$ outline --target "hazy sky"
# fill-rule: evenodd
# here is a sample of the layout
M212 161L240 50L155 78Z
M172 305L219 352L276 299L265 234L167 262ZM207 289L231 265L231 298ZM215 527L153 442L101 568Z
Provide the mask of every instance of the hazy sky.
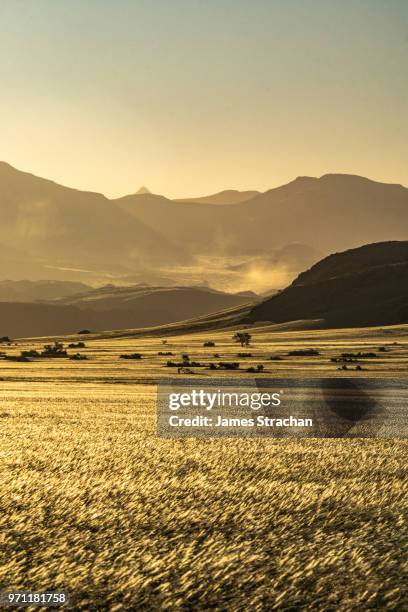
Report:
M136 191L143 183L155 192L173 197L194 196L229 188L266 190L300 175L318 176L328 172L350 172L389 182L408 183L408 0L0 0L0 158L19 168L79 188L100 191L111 197Z

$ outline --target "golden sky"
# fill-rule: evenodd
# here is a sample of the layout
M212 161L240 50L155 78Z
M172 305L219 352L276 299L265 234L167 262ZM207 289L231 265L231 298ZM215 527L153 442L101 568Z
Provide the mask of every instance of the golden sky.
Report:
M111 197L132 193L142 185L170 197L198 196L228 188L265 190L304 175L318 176L330 172L356 173L386 182L408 183L408 2L404 0L95 0L16 0L0 3L0 74L1 78L0 159L22 169L77 188L99 191Z

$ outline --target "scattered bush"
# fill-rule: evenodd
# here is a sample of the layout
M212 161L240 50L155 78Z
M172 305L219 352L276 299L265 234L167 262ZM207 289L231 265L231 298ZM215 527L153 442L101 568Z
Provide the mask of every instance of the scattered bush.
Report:
M283 358L279 356L272 356L271 355L270 360L278 361L279 360L283 360Z
M31 357L39 357L41 356L39 352L36 350L28 350L26 351L21 351L21 356L30 358Z
M90 330L86 329L82 330L81 330L77 333L80 334L91 334L92 332Z
M357 353L343 353L342 352L341 357L345 359L348 358L356 359L369 358L376 358L378 357L376 353L372 352L362 353L363 352L359 352Z
M81 355L80 353L77 353L72 355L68 358L71 360L86 360L89 358L85 355Z
M258 373L263 371L264 370L264 366L261 364L259 364L255 367L250 367L245 370L249 373Z
M314 349L300 349L296 350L293 350L288 352L289 357L290 356L316 356L320 354L318 350Z
M252 354L250 353L238 353L238 357L243 358L248 358L252 357Z
M74 343L70 343L68 346L68 348L84 348L86 347L85 343L80 341L81 342Z
M6 360L16 362L28 362L31 360L27 357L22 355L15 356L17 355L5 355L4 358Z
M0 343L10 343L11 341L9 337L7 336L2 336L4 337L0 337Z
M120 357L122 359L130 359L137 360L142 359L142 355L139 353L134 353L132 354L121 354Z
M47 358L49 357L54 358L64 358L68 357L67 352L64 348L64 344L57 341L53 345L49 344L44 345L44 349L39 356Z
M166 367L177 367L177 368L189 366L194 367L204 367L203 363L192 361L191 363L190 361L176 362L170 360L168 361L167 362Z
M239 369L240 364L237 362L219 362L219 368L222 369L231 370L235 370Z
M173 353L169 351L167 352L160 351L159 353L158 351L158 355L161 356L172 356L173 354Z
M208 342L204 342L203 346L206 347L215 347L215 342L211 341L206 341Z

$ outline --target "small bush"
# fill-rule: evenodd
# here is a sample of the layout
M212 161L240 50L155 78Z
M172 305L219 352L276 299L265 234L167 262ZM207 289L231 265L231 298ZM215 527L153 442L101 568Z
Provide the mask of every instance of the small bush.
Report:
M57 341L52 345L48 344L44 345L44 350L41 352L40 357L47 358L64 358L68 357L67 352L64 348L64 344Z
M235 370L239 369L240 364L237 362L219 362L219 368L222 369L231 370Z
M250 353L238 353L238 357L243 358L248 358L252 357L252 354Z
M318 350L314 349L301 349L297 350L289 351L288 354L290 356L316 356L320 354Z
M376 358L378 357L376 353L372 352L362 353L364 352L360 352L356 353L342 353L341 356L344 359L350 358L353 359Z
M26 350L28 351L23 351L21 352L21 356L30 358L31 357L40 357L40 353L36 350Z
M122 359L129 359L138 360L142 358L142 355L139 353L134 353L132 354L121 354L120 357Z
M215 347L215 342L211 341L206 341L208 342L204 342L203 346L206 347Z
M29 362L30 360L27 356L21 355L18 356L14 355L5 355L4 358L6 360L16 362Z

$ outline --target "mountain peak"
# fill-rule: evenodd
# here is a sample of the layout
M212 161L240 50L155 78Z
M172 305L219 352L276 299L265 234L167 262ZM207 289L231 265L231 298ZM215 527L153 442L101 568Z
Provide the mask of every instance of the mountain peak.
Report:
M151 194L151 191L145 186L141 186L137 192L136 191L136 195Z

